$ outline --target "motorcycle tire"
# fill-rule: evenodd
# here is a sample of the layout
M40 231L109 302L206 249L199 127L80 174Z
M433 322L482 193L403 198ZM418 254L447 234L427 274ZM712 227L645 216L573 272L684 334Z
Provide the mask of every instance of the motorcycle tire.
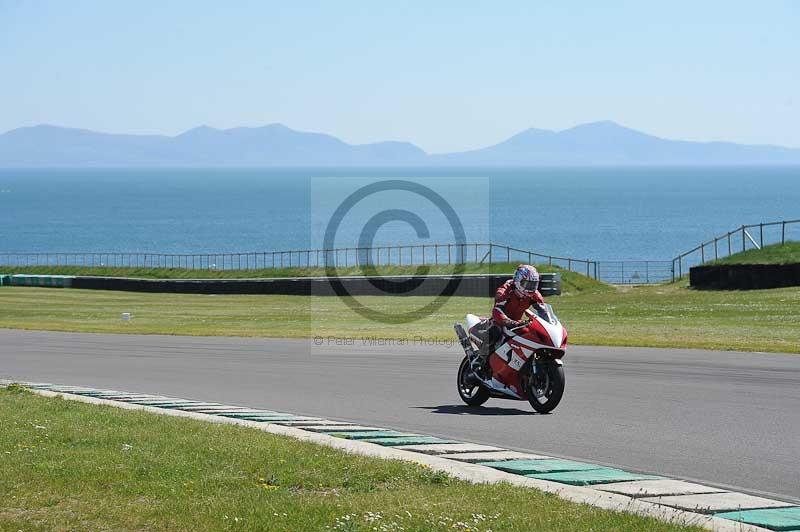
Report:
M565 376L563 366L551 361L547 361L539 365L540 374L536 376L530 373L526 392L528 396L529 403L535 411L541 414L545 414L550 412L557 407L563 396L565 385ZM537 379L544 379L545 384L541 389L542 394L537 394L536 384L540 384Z
M470 360L465 356L459 367L457 379L457 386L459 394L463 402L470 406L479 406L485 403L490 397L490 391L478 383L470 383L467 377L471 374Z

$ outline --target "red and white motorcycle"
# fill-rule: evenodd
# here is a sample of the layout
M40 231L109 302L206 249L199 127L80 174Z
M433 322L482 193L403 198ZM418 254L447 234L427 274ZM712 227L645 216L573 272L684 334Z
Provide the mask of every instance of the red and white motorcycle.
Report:
M471 314L466 315L466 331L462 323L455 323L454 328L466 355L459 366L457 382L459 394L463 401L470 406L480 406L492 397L528 401L538 413L548 413L558 405L563 395L565 382L562 358L565 354L567 343L567 332L556 316L549 304L535 305L526 312L531 321L513 329L503 328L503 335L489 355L488 363L480 364L478 349L483 340L476 334L476 327L482 322L481 318Z

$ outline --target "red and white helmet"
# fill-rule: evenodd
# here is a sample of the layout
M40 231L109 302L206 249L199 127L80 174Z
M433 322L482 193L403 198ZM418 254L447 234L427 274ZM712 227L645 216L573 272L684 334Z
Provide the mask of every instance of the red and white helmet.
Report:
M515 290L519 296L524 297L532 298L538 289L540 277L538 272L534 266L522 264L518 266L513 279Z

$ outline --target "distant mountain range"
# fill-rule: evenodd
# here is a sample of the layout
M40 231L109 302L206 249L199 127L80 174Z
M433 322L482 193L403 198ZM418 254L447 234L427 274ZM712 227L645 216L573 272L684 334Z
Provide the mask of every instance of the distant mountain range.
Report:
M392 141L353 145L326 134L296 131L281 124L250 128L241 127L223 130L202 126L176 136L111 134L45 125L19 128L0 135L0 167L309 167L332 166L488 166L607 165L687 165L800 164L800 149L763 145L744 145L726 142L696 142L662 139L607 121L584 124L562 131L528 129L498 144L477 150L445 154L428 154L411 143Z

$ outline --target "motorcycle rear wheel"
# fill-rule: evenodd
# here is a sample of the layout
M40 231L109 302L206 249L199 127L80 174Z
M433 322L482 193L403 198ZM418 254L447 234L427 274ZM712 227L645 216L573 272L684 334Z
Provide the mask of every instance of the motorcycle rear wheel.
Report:
M565 376L563 366L560 365L553 361L542 361L538 367L538 373L535 375L530 367L527 379L527 392L529 403L536 412L543 414L549 413L558 406L563 396L565 385Z
M463 402L470 406L479 406L485 403L490 397L490 391L478 383L470 382L469 376L472 372L469 359L465 356L459 367L457 381L458 392Z

